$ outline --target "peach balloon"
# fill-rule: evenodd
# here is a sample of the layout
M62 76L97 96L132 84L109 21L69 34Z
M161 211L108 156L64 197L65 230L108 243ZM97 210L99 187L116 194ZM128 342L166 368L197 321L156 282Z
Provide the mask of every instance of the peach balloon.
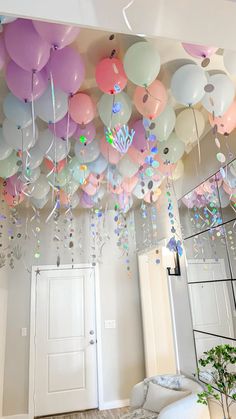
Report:
M143 165L146 157L151 153L147 150L143 152L139 151L139 150L132 146L128 149L128 154L131 160L135 163L140 164L138 165Z
M87 124L93 120L95 116L95 106L90 96L86 94L82 93L78 93L74 95L69 99L69 113L72 119L79 124L83 124L81 125Z
M223 117L217 117L213 118L211 114L209 114L209 120L212 127L216 125L217 125L217 132L223 135L225 134L229 134L235 129L236 125L236 101L233 101L229 108L228 109L222 116Z
M123 189L121 185L117 186L109 184L108 187L109 192L119 195L123 192Z
M88 194L90 196L91 196L95 195L97 191L97 187L92 184L92 183L89 182L87 183L86 184L82 186L82 190Z
M167 92L165 87L159 80L155 80L151 85L146 88L138 86L135 90L134 97L134 102L136 107L140 114L149 119L152 120L160 115L164 109L167 103L168 97Z
M101 182L103 179L104 178L104 174L98 175L94 175L93 173L89 173L91 174L89 175L87 180L89 180L87 181L96 187L99 187Z
M3 197L5 201L8 205L8 206L13 207L19 204L24 200L25 196L23 193L19 193L18 195L13 197L13 196L8 193L4 187L3 192Z
M145 202L150 203L156 202L158 199L160 194L153 192L154 193L150 192L149 192L143 197L145 198L143 198Z
M106 159L112 164L117 165L120 160L122 156L121 153L120 153L106 141L105 137L103 137L100 141L100 148L101 152Z
M165 164L163 160L159 157L158 156L154 158L159 164L158 168L157 166L157 171L161 173L166 176L170 176L173 172L175 170L176 164Z
M121 186L126 193L131 193L135 187L138 182L138 177L136 176L134 176L130 178L125 178L121 184Z
M44 163L47 169L51 172L53 169L53 172L60 173L62 171L66 164L66 159L64 159L60 161L55 165L54 166L53 162L47 159L46 160L45 158Z

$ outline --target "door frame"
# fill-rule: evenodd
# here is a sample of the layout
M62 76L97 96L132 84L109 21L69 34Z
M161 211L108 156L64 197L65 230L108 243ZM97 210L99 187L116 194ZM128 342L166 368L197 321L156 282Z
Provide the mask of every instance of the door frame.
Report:
M101 321L101 313L99 277L99 268L97 264L95 267L90 264L75 264L73 268L69 265L61 265L58 267L55 265L47 265L33 266L31 274L31 282L30 305L30 337L29 360L29 381L28 404L28 415L29 419L34 419L35 380L35 372L36 342L35 338L36 326L36 280L37 276L40 271L65 270L88 269L94 269L95 293L95 313L96 317L95 321L97 334L96 339L97 337L97 377L98 399L98 408L101 409L104 404L103 393L102 352L102 344Z

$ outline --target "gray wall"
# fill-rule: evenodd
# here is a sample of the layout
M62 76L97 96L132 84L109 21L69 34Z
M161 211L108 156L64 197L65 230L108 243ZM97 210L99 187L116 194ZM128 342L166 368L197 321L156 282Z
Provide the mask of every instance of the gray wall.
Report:
M109 212L105 228L111 239L104 245L102 261L99 267L100 276L102 339L103 382L104 402L129 398L131 387L144 378L144 367L142 333L140 307L137 262L135 251L135 240L130 230L130 256L132 275L131 280L127 275L126 266L116 243L117 238L114 233L115 226L113 212ZM3 407L3 415L9 415L27 413L28 400L29 336L21 338L21 328L26 326L29 332L30 288L31 276L26 270L22 260L16 265L15 270L9 272L8 281L8 300L7 323L5 369ZM90 248L89 215L84 212L76 215L75 226L75 263L83 263L90 262L91 249ZM55 248L53 241L54 230L53 223L45 224L41 221L41 257L38 263L44 265L56 263ZM61 244L61 264L71 264L71 252ZM34 248L34 238L26 250L25 261L26 265L30 261ZM104 329L104 319L116 319L116 329Z

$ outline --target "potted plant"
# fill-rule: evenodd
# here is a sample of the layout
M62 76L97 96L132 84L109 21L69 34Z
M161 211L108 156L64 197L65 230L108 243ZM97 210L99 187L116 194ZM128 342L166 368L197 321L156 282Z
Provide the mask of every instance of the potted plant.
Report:
M221 406L223 414L223 419L233 419L230 414L232 404L236 402L236 347L228 345L219 345L204 353L203 357L198 362L201 367L207 368L207 371L201 371L198 367L198 372L200 377L205 375L209 376L209 382L203 392L198 394L198 402L207 405L209 400L211 400L217 403Z

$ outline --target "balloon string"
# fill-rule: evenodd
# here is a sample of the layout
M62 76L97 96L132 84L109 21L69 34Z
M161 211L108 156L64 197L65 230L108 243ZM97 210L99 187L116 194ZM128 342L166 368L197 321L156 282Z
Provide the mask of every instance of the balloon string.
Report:
M52 143L50 147L54 146L54 161L53 163L55 167L57 159L56 140L56 128L55 123L56 119L55 100L55 95L54 82L52 72L50 72L50 77L51 95L52 100L53 116L53 138ZM56 169L54 172L54 185L56 182ZM52 204L54 200L54 191L52 188ZM57 202L56 203L57 205Z
M199 132L197 122L195 111L196 110L192 107L191 107L193 114L195 126L197 137L198 152L199 164L200 166L201 162L201 156L200 141Z
M161 103L161 100L158 98L152 95L148 89L147 85L146 87L145 85L145 90L149 96L160 103Z
M36 133L35 120L35 116L34 99L34 81L35 73L33 70L32 74L31 87L31 113L32 117L33 133L33 138L35 141L36 137Z

